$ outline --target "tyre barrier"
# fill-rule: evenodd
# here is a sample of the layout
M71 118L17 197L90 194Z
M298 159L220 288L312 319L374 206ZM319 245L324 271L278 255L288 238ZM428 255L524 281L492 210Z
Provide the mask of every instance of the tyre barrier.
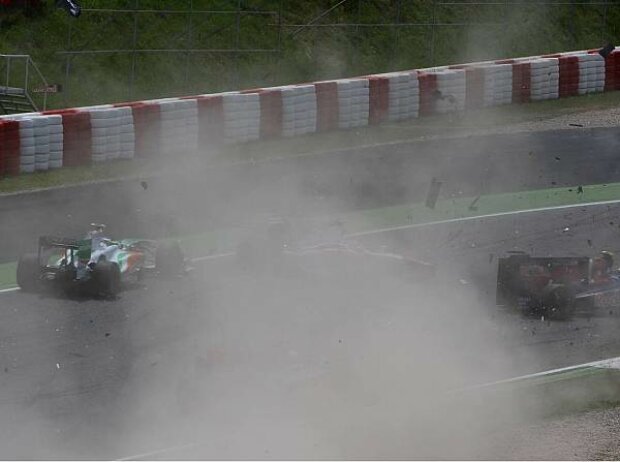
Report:
M513 101L513 65L499 63L498 64L485 66L485 94L484 107L488 107L511 104Z
M132 109L129 107L122 107L118 108L120 116L120 145L119 158L126 159L132 159L135 154L135 133Z
M541 58L530 61L530 101L539 101L551 99L557 99L559 96L559 64L558 59Z
M336 81L323 81L314 83L316 97L317 113L317 121L316 128L317 132L321 132L338 129L339 123L340 113L338 93L338 85Z
M620 89L620 50L616 48L604 58L605 80L604 91L612 91ZM588 54L595 57L600 55L593 53Z
M382 74L388 81L388 121L400 121L418 117L419 99L420 92L417 74L414 70L407 72L401 72Z
M221 94L213 94L211 95L200 95L193 97L186 97L183 99L195 99L197 106L197 144L204 149L208 146L220 146L224 141L224 119L223 98Z
M362 127L368 125L369 111L369 79L359 78L357 79L345 79L337 81L338 93L338 101L339 111L338 128L343 129Z
M261 139L266 139L279 137L283 136L284 112L284 108L283 95L281 90L277 88L269 88L255 91L259 95L260 112L260 126L259 131Z
M419 116L426 116L434 114L437 100L438 92L437 74L433 72L420 72L418 75L420 93L419 98Z
M24 118L19 118L20 144L20 173L32 173L35 171L36 157L35 123L33 118Z
M549 55L543 55L542 58L555 58L558 62L558 96L559 98L571 96L575 96L579 94L580 73L579 57L574 55L554 54Z
M466 86L465 103L465 110L479 109L485 106L485 102L488 98L485 91L485 69L481 67L477 67L463 66L465 73ZM455 66L454 68L459 68Z
M172 99L154 100L148 102L159 106L160 124L158 135L160 150L165 156L181 154L185 152L194 152L197 148L198 124L198 107L195 99L188 99L170 98Z
M35 116L30 119L33 121L35 154L34 157L34 170L49 170L50 139L50 134L48 116ZM28 172L30 170L24 170Z
M154 157L160 154L161 126L161 117L159 104L151 102L141 102L120 103L113 105L118 108L130 108L133 119L134 143L134 156L140 158Z
M390 100L389 96L390 90L390 82L387 77L379 76L369 76L369 124L374 125L381 123L388 119Z
M464 71L465 86L464 109L476 109L513 103L513 61L507 62L503 61L492 63L478 63L461 65L449 66L448 69Z
M446 69L436 73L437 77L437 92L435 96L435 109L436 113L441 114L451 112L462 111L465 109L466 87L466 82L465 71L461 69Z
M121 109L112 105L102 105L79 109L83 112L87 112L90 114L91 130L91 144L92 152L91 156L92 162L97 163L118 159L121 151L121 126L123 115Z
M222 97L224 124L224 142L229 143L253 141L260 138L261 120L261 116L260 98L258 93L224 93Z
M20 174L20 156L21 152L20 135L20 125L18 121L10 120L0 120L0 176L14 176Z
M6 120L18 122L19 128L20 173L32 173L36 171L48 170L50 167L50 124L56 125L61 121L56 115L45 115L38 113L27 113L25 114L15 114L2 117L2 120ZM62 154L60 154L60 166L62 166ZM58 166L58 161L53 164ZM58 154L56 154L56 160L58 160ZM60 138L56 135L55 139Z
M508 104L518 104L530 102L531 72L531 62L519 60L510 59L508 60L504 60L496 61L496 64L505 64L511 66L511 81L512 87L511 96Z
M581 95L605 91L606 87L607 72L606 69L606 60L596 52L596 54L586 53L580 53L576 55L579 61L579 75L578 94Z
M612 72L607 70L608 66L613 67L612 63L616 58L607 59L602 57L598 52L579 51L544 55L540 58L550 58L558 60L559 81L558 86L558 97L563 97L581 95L606 91L610 90L614 85Z
M103 105L0 117L0 175L9 175L123 159L190 154L194 152L208 153L210 146L300 135L339 129L347 129L438 114L509 104L517 104L620 89L620 47L602 56L597 50L585 50L529 57L375 74L359 77L249 90Z
M317 108L315 88L314 85L297 85L291 86L281 87L282 113L282 136L287 137L292 137L316 132L317 118Z
M66 110L46 111L42 114L46 114L60 116L62 123L62 165L66 167L73 167L87 165L91 164L92 156L91 118L89 112L82 112L75 109L64 109Z
M62 117L59 115L51 115L47 116L49 132L49 158L48 163L49 169L55 169L63 167L63 142L64 138Z
M315 132L317 124L317 99L314 85L295 85L289 86L255 89L242 92L242 94L254 94L258 96L260 110L259 123L259 135L261 139L265 139L277 137L292 137Z

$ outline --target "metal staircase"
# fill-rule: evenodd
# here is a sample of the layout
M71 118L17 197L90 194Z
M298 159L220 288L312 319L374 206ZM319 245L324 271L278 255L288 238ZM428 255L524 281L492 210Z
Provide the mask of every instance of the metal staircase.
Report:
M7 114L34 112L41 110L45 110L47 105L47 89L49 85L29 55L10 55L0 54L0 113ZM33 89L33 85L38 83L42 89L38 94L43 95L38 97L36 102L31 93Z

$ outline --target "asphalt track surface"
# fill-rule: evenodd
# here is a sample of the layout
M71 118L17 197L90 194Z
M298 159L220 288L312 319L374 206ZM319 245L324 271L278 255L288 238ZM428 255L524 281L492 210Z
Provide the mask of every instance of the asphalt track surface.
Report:
M415 142L347 150L280 161L237 165L214 169L199 165L193 166L192 173L149 180L146 191L139 182L112 183L27 194L19 198L8 196L0 197L0 261L15 261L20 254L30 249L41 233L82 235L85 223L97 221L112 225L114 235L156 237L171 234L190 234L202 229L242 223L257 215L301 216L316 213L346 211L424 201L432 178L442 181L441 198L484 194L617 181L620 175L617 153L620 148L620 132L616 129L603 128L554 131Z
M427 285L390 280L360 288L359 281L340 281L336 294L330 278L304 279L291 274L262 274L240 269L233 258L202 261L185 277L149 280L124 292L118 300L69 299L15 292L0 294L0 445L3 458L117 458L176 446L161 458L348 458L509 457L499 449L477 442L476 448L442 446L441 438L428 447L411 437L415 422L408 428L405 396L430 394L433 387L448 389L620 355L620 311L580 313L570 322L547 322L497 310L493 304L496 258L509 250L524 250L539 255L589 255L603 248L620 249L620 206L605 205L453 223L365 236L359 240L369 247L404 250L437 265L438 277ZM428 184L396 191L391 188L408 184L407 174L441 178L446 183L444 194L494 192L560 184L618 181L613 159L618 147L614 130L513 136L508 138L437 144L413 163L410 145L385 148L385 152L339 154L330 167L319 168L319 159L310 158L265 165L230 168L216 185L203 180L150 184L147 190L132 184L85 191L2 199L2 234L6 260L40 232L73 232L91 220L106 221L117 233L145 231L156 235L219 223L241 219L235 214L292 213L301 199L308 208L341 210L397 203L425 196ZM359 198L361 184L369 188L368 202ZM312 177L320 192L302 189ZM535 168L521 167L536 152ZM473 438L463 431L463 444ZM450 434L449 440L459 442L459 435ZM183 210L173 204L190 203ZM179 447L190 442L200 446Z

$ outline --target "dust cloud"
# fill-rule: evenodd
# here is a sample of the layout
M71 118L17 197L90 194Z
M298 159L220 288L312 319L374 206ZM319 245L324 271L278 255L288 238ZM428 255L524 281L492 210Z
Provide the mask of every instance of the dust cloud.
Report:
M220 458L336 458L341 459L476 458L485 456L492 445L487 435L508 421L525 420L519 400L504 396L499 403L490 398L482 403L456 391L489 380L514 376L513 359L506 346L511 340L489 313L489 296L475 285L460 282L447 254L437 261L438 275L428 280L408 268L363 258L351 260L328 256L290 257L295 263L273 263L269 255L248 267L235 256L198 264L184 280L160 282L137 297L131 310L144 311L144 316L129 324L130 371L113 408L114 436L107 450L126 455L189 444L195 445L181 450L179 457ZM154 203L159 214L169 213L176 223L206 226L200 220L219 206L220 218L246 230L245 237L259 235L267 216L287 214L297 226L299 242L321 241L304 228L304 214L331 214L365 205L357 194L328 181L332 196L321 189L321 201L308 192L308 178L330 174L318 167L313 171L272 172L260 165L261 180L244 170L233 183L229 177L213 183L183 183L192 193L185 194L177 182L160 179L132 205L146 211ZM370 191L365 201L380 204L395 194L407 197L409 177L394 185L386 166L384 175L377 175L369 158L359 168ZM382 236L366 245L421 255L438 244L439 236L406 242ZM157 190L175 191L161 199ZM534 371L536 359L526 358ZM219 201L228 198L225 208Z
M502 396L500 400L458 391L480 383L510 377L525 364L537 371L537 358L513 354L508 346L516 341L493 314L488 277L462 281L461 272L468 260L452 258L468 244L449 231L429 230L418 233L376 236L358 243L376 250L387 250L426 260L437 268L437 274L429 279L403 264L356 256L299 255L293 251L281 262L271 255L248 266L235 256L191 263L194 268L185 277L149 280L112 301L16 295L2 301L6 309L1 338L15 339L2 353L15 364L15 372L4 377L9 403L1 420L9 457L55 458L124 457L175 447L162 458L269 459L457 459L486 457L493 448L489 436L508 422L531 418L522 396ZM497 163L491 173L465 157L439 166L434 155L456 151L454 145L441 142L392 159L389 152L358 152L353 155L209 168L196 163L191 171L149 178L147 189L139 181L70 190L57 196L33 195L17 215L31 221L3 223L16 237L17 247L27 247L45 223L45 233L80 236L90 221L106 222L114 236L166 237L204 233L216 229L243 230L230 238L256 236L270 217L283 217L294 224L296 245L347 240L321 219L350 211L422 200L431 177L444 179L443 199L489 192L516 175L514 168ZM506 235L481 225L473 230L489 241L501 241ZM486 252L475 257L488 260Z

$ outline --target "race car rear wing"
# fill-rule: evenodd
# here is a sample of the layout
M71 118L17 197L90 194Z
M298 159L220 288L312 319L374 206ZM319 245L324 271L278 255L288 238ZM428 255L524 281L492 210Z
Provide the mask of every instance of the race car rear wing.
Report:
M40 236L39 239L39 247L56 247L67 248L77 250L80 246L78 240L72 238L68 238L53 236Z

